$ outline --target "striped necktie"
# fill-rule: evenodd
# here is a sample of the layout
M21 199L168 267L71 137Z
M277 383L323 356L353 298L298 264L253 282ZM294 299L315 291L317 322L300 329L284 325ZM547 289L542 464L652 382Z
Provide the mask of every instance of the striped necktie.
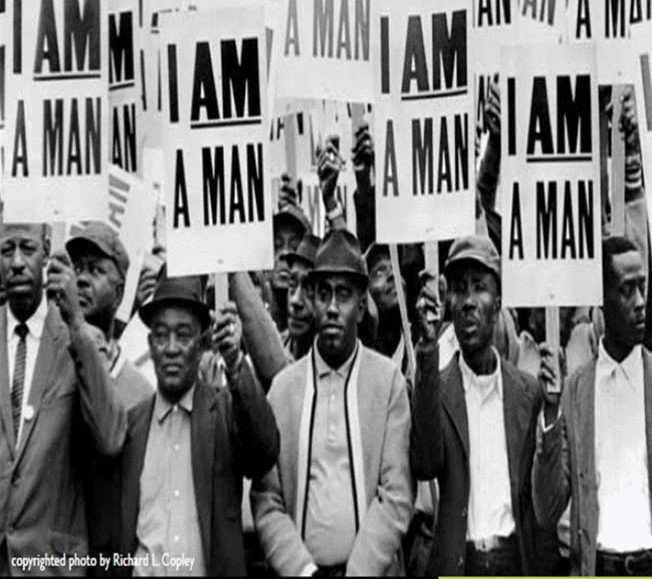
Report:
M26 337L29 331L26 324L22 323L16 327L15 331L19 339L15 360L11 396L12 410L14 425L14 433L17 442L22 409L24 388L26 365Z

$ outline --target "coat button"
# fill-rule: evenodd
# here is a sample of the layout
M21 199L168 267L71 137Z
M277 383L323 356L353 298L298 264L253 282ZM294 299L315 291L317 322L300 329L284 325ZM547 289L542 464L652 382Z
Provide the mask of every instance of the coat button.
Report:
M461 513L462 518L467 516L467 508L464 508Z
M464 558L462 557L461 556L458 562L458 567L463 567L464 565Z

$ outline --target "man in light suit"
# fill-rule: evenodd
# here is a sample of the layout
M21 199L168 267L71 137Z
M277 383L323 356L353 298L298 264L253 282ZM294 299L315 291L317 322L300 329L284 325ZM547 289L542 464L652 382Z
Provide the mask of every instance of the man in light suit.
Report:
M410 451L413 469L419 480L438 480L440 491L440 508L428 572L437 575L527 575L538 571L536 564L545 554L535 552L536 539L530 494L530 475L534 452L536 418L542 401L539 387L535 379L524 374L500 357L492 344L493 331L500 311L500 258L489 237L472 236L459 239L452 245L445 268L454 328L461 352L457 353L443 372L439 371L439 351L435 339L426 339L419 343L417 350L417 374L412 403L413 423Z
M239 341L230 340L236 321L227 313L216 319L213 335L225 362L229 387L219 388L202 382L198 373L202 352L202 336L210 326L209 308L202 302L199 278L170 278L162 280L151 301L140 309L140 317L150 330L149 343L158 381L157 393L130 410L127 441L118 466L117 487L120 494L119 552L134 557L121 571L138 575L179 575L241 576L245 574L241 513L243 477L259 476L273 465L278 455L279 437L272 411L239 347ZM165 556L186 557L186 564L178 569L165 567Z
M75 275L66 254L54 255L48 264L47 299L44 293L43 271L50 250L46 227L39 225L0 225L0 274L7 288L8 304L0 308L0 509L0 572L4 575L22 574L21 570L11 566L14 558L49 554L85 556L88 552L85 490L87 461L91 451L112 456L120 451L126 435L126 415L116 399L107 374L91 339L84 329L85 322L78 300ZM84 567L46 567L46 574L86 574Z
M538 427L539 442L534 464L533 489L535 512L540 524L554 528L572 496L570 562L572 575L651 575L652 568L652 354L642 346L646 328L646 279L643 260L635 245L625 238L611 237L603 243L603 269L605 334L599 345L597 357L575 373L563 388L560 417L560 395L546 391L546 403ZM539 377L546 386L559 380L551 360L552 352L547 349Z
M403 572L401 542L410 522L415 491L409 465L409 440L410 416L406 385L399 369L392 361L366 348L358 339L358 325L364 314L368 276L357 238L345 230L332 230L320 246L311 278L314 288L317 338L308 355L282 371L274 380L268 397L276 416L283 442L277 465L252 487L252 505L262 547L271 566L281 576L320 574L333 576L356 575L395 575Z

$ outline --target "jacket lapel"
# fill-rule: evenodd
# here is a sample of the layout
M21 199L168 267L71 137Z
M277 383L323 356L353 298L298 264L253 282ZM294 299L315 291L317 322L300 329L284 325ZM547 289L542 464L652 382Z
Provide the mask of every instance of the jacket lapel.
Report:
M215 408L216 402L216 395L211 389L202 383L198 383L194 395L191 422L191 455L193 478L196 502L206 562L208 562L211 551L211 538L213 503L213 474L215 454L216 416Z
M516 502L517 484L519 480L519 473L524 445L526 441L530 420L530 415L528 402L522 386L503 362L502 369L504 421L509 470L513 504L519 504Z
M15 438L13 426L13 419L11 407L10 382L8 358L8 341L7 312L6 307L0 308L0 414L12 458L14 457L15 451Z
M51 381L58 374L52 370L62 349L65 345L66 329L61 319L54 309L49 308L45 322L36 361L30 390L28 403L33 409L33 419L25 420L17 451L16 462L20 460L29 440L35 424L37 421L43 395Z
M645 422L647 450L648 470L648 488L652 491L652 355L644 347L643 352L644 384ZM652 493L650 492L651 501L650 508L652 517Z
M136 548L136 535L140 498L140 479L144 464L147 443L154 407L155 395L149 400L135 407L130 416L130 422L128 436L123 455L121 504L122 510L122 520L121 547L123 552L134 553Z
M469 456L469 450L470 444L469 439L468 418L461 372L459 368L458 359L459 354L456 354L450 364L442 379L442 404L449 415L462 444L467 460Z

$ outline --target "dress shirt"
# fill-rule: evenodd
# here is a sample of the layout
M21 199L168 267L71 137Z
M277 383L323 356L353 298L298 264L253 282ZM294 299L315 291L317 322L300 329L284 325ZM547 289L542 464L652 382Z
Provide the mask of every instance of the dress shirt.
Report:
M461 352L459 358L459 366L461 371L467 409L470 449L470 487L468 511L467 540L483 540L494 536L509 537L515 530L515 524L512 508L503 402L503 389L500 357L494 349L494 354L497 360L495 373L479 377L467 365Z
M47 300L43 296L35 313L25 322L29 330L26 336L26 345L25 376L21 415L18 436L18 441L24 428L25 410L30 403L29 399L36 361L47 314ZM13 314L10 307L7 307L7 336L10 388L13 388L13 376L16 353L20 339L15 330L20 323Z
M317 381L317 396L312 437L312 451L309 475L310 479L308 497L305 543L316 564L322 566L332 566L346 563L352 550L356 534L356 530L350 462L345 419L345 383L355 356L355 352L338 370L333 370L323 359L315 346ZM351 383L349 388L358 386Z
M149 555L149 566L136 566L133 574L139 576L181 575L203 576L206 570L194 488L191 458L191 415L193 411L194 386L173 406L157 392L147 445L144 465L140 480L140 500L137 527L138 546L136 557L140 558ZM163 567L164 557L188 557L193 559L192 568Z
M595 397L595 430L596 474L598 490L599 518L597 541L599 551L626 552L652 548L652 538L646 437L643 360L641 345L634 348L627 358L618 364L607 352L600 342L596 372Z

